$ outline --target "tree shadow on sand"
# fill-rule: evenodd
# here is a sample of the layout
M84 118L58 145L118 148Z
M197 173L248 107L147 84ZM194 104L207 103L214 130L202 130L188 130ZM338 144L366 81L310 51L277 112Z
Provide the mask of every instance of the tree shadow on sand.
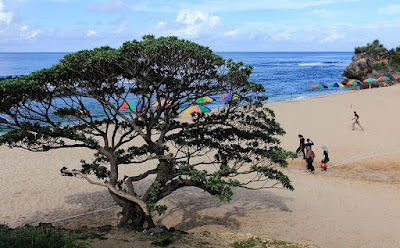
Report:
M35 224L49 222L62 219L76 215L87 213L92 211L99 210L110 207L116 205L114 201L107 190L103 190L101 191L86 193L76 194L68 196L65 199L68 206L60 208L55 208L48 211L38 211L32 216L25 219L23 223L19 223L20 226L26 223ZM111 211L109 211L98 214L92 214L82 217L74 218L70 220L61 221L56 223L63 224L67 224L71 223L76 222L76 226L85 225L94 226L99 225L103 225L101 221L107 222L108 220L104 219L104 216L109 216Z
M292 198L279 196L269 191L263 190L257 190L235 189L232 201L229 203L220 201L215 197L197 188L186 188L186 190L171 195L158 204L164 204L168 206L167 214L160 217L155 218L159 224L169 224L180 230L188 230L207 225L214 225L225 227L236 230L240 229L240 223L239 218L255 212L266 212L277 211L292 212L285 203L292 200Z

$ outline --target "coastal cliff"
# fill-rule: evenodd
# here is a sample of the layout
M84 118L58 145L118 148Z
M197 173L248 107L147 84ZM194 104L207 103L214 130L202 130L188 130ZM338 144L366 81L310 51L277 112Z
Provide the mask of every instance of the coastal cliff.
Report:
M361 81L368 78L378 78L382 76L387 76L394 79L400 74L400 46L395 49L388 50L381 45L377 39L374 42L363 47L355 47L355 53L350 64L344 71L342 75L350 79L357 79Z

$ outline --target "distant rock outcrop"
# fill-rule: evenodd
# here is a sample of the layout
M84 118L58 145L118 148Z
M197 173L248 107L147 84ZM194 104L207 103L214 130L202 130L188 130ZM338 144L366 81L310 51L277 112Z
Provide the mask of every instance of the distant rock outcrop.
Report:
M368 78L378 78L382 76L387 76L393 78L395 78L400 75L400 47L394 49L388 50L381 45L377 39L371 44L366 45L368 46L362 47L357 47L351 63L344 71L342 75L350 79L357 79L361 81Z

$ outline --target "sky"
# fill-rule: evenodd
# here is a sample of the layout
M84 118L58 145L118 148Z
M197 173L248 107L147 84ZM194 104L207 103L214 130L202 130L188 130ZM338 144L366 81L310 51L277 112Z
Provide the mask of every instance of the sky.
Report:
M0 52L71 52L103 46L120 47L124 41L140 40L143 35L152 34L156 36L177 36L209 47L216 52L280 52L303 51L354 51L354 47L364 45L377 39L387 48L394 48L400 45L400 0L232 0L85 0L0 0Z

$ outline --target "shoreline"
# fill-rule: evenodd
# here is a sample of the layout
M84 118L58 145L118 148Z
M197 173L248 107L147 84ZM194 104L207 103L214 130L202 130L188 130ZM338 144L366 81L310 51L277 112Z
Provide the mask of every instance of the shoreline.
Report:
M157 217L156 223L190 232L200 232L205 230L213 232L251 232L255 235L306 244L314 244L324 247L375 247L380 246L393 247L400 246L400 238L395 230L400 230L400 211L397 207L400 203L400 146L382 150L382 149L400 144L396 134L400 132L400 116L394 115L400 102L400 84L389 87L338 93L297 100L266 103L266 106L275 112L277 119L287 134L280 138L282 147L288 150L296 150L299 142L297 136L300 133L314 141L316 175L304 174L290 175L289 170L305 170L305 162L301 159L290 160L287 171L296 191L274 190L248 191L236 189L232 203L223 203L200 190L183 191L172 195L159 204L167 204L169 208L166 216ZM29 223L46 222L115 205L107 190L75 177L62 177L59 171L61 167L79 168L81 159L91 160L92 154L81 148L35 153L20 149L0 146L0 155L3 159L0 169L0 185L2 196L0 200L0 223L8 223L11 227ZM61 223L59 225L94 225L115 224L118 210L111 210L109 213L83 217ZM318 170L320 160L322 156L321 144L328 146L330 160L328 166L339 163L354 156L375 152L378 156L355 161L330 169L325 173ZM141 173L149 164L131 166L127 165L121 166L121 175ZM352 131L353 110L357 110L365 131Z

